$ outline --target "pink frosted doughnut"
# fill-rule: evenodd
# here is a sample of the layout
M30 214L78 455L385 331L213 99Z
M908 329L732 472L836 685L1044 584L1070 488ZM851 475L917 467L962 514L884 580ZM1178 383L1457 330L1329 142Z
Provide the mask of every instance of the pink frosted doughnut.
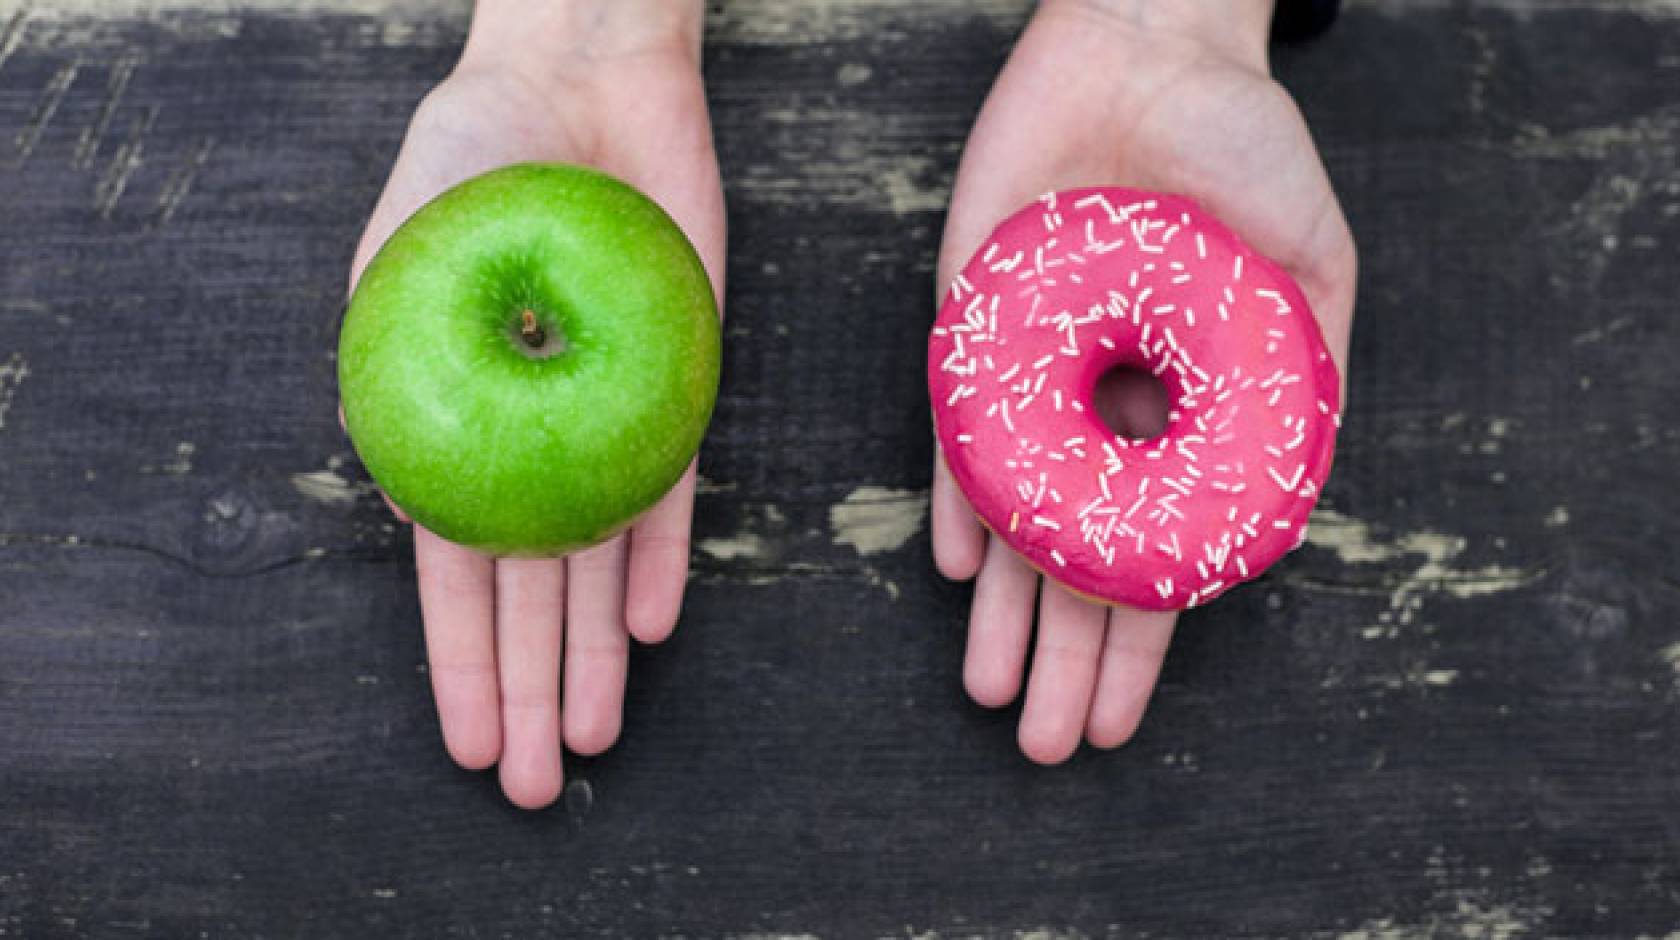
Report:
M1146 609L1175 610L1205 602L1259 573L1298 545L1330 466L1340 407L1339 377L1309 305L1290 276L1187 198L1118 188L1093 188L1051 193L1001 223L953 282L930 336L928 373L937 437L956 482L987 526L1039 570L1084 596ZM1108 430L1091 402L1097 379L1115 365L1145 368L1164 381L1171 404L1164 433L1138 442Z

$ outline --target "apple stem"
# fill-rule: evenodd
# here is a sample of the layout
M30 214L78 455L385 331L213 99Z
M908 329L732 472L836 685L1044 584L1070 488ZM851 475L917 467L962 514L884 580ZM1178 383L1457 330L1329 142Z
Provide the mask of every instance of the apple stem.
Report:
M546 340L545 332L538 323L535 313L528 308L522 311L521 336L526 345L533 349L538 349L542 347Z

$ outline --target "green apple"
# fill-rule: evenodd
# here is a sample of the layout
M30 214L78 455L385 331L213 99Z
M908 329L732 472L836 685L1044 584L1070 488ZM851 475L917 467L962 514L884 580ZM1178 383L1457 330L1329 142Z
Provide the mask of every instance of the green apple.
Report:
M625 183L589 168L556 164L519 164L492 171L453 187L420 209L391 236L362 274L343 320L338 363L344 417L352 442L377 484L417 522L446 539L494 554L540 556L560 554L596 543L622 530L675 484L698 450L716 398L721 334L711 285L694 248L658 204Z

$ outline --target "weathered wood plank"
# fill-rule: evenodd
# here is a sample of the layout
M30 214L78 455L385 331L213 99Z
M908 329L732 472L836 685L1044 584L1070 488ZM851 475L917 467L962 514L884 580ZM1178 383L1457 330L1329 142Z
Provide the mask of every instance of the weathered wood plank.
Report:
M9 935L905 936L1334 934L1657 935L1680 923L1680 587L1665 550L1680 534L1671 470L1680 459L1676 246L1680 246L1680 18L1672 3L1352 3L1326 40L1276 57L1317 133L1364 252L1350 413L1336 472L1308 547L1258 584L1187 618L1144 732L1126 749L1044 772L1015 755L1012 714L984 714L959 692L965 591L934 576L923 526L929 450L921 363L941 213L968 124L1026 11L1026 3L733 2L713 12L706 67L732 214L725 392L704 458L692 595L676 638L635 658L624 743L602 759L574 762L564 804L534 817L506 807L489 778L455 771L437 745L404 533L392 529L335 424L332 349L347 257L415 101L450 65L465 22L463 2L209 5L39 1L0 6L0 926Z

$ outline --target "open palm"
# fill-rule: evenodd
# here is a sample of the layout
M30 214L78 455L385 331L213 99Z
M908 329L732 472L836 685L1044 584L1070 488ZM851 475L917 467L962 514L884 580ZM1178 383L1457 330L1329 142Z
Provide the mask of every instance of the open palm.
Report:
M562 784L561 746L590 755L609 748L619 735L630 636L649 643L663 640L675 626L686 578L695 471L692 466L679 483L625 535L562 559L493 559L414 527L415 552L431 675L446 747L460 765L477 770L499 762L502 787L514 803L531 809L552 803ZM696 246L721 302L725 235L723 202L695 49L682 43L659 43L584 56L574 67L557 66L538 77L509 68L459 68L420 104L355 256L351 284L390 234L414 211L446 188L492 168L521 161L557 161L590 165L625 180L651 196L675 219Z
M1098 4L1060 3L1041 6L993 89L970 137L957 178L940 257L940 284L947 283L997 223L1043 192L1080 186L1120 185L1189 195L1295 276L1312 305L1338 367L1344 372L1357 273L1354 244L1308 132L1291 98L1266 72L1263 44L1252 50L1183 33L1148 32ZM1070 756L1083 738L1098 747L1117 747L1135 732L1159 673L1177 615L1098 605L1047 581L980 525L940 459L935 471L933 513L935 558L944 575L961 581L978 575L970 620L964 684L975 701L995 708L1014 700L1022 683L1037 604L1037 639L1019 734L1020 748L1035 761L1055 764ZM1119 424L1148 424L1147 383L1119 388L1112 410Z

